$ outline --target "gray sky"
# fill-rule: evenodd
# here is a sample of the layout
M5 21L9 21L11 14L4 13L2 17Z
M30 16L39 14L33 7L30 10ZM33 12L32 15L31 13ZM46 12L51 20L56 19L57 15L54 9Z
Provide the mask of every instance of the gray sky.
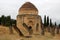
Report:
M34 4L37 8L39 11L39 16L40 14L43 20L44 15L45 15L49 16L52 20L53 22L57 21L55 22L60 23L60 0L0 0L0 16L3 15L7 16L8 15L12 15L10 16L14 19L16 19L17 14L18 16L18 11L21 6L26 2L30 2Z

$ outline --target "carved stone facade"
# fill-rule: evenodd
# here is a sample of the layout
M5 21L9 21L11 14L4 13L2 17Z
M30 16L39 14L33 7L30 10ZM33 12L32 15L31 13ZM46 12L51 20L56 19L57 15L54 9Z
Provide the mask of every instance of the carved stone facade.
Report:
M31 28L33 32L31 33L34 34L40 34L41 30L41 24L42 20L41 22L41 17L42 16L38 15L38 11L36 7L31 3L29 2L27 2L23 5L22 6L19 10L18 12L20 13L17 15L17 26L20 30L25 36L29 35L29 28Z

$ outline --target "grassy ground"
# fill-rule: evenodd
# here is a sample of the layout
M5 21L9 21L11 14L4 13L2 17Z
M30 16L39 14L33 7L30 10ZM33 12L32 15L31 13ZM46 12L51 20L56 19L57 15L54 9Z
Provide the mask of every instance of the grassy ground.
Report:
M40 35L32 35L32 37L31 38L21 37L19 35L15 34L6 34L4 35L0 35L0 40L60 40L60 35L53 36L49 35L42 36Z
M20 37L18 34L18 32L17 34L15 30L13 34L10 34L9 32L9 28L8 27L4 27L0 26L0 40L60 40L60 34L57 35L57 34L54 36L53 36L49 33L46 32L44 36L42 35L35 35L37 34L31 35L33 36L29 38L25 37Z

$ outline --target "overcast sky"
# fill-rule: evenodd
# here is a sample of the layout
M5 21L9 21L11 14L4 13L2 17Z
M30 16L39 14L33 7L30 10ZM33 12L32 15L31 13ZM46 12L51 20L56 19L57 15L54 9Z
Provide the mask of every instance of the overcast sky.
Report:
M43 20L44 15L45 15L49 16L52 20L53 22L57 21L55 22L60 23L60 0L0 0L0 16L3 15L7 16L10 15L11 15L11 18L16 19L17 14L18 16L18 11L21 6L26 2L30 2L34 4L37 8L39 11L39 16L40 14Z

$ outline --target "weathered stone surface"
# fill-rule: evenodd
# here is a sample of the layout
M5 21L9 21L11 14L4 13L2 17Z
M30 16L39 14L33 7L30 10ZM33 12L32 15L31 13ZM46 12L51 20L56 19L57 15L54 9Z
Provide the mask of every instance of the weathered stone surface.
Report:
M34 5L28 2L26 3L19 9L19 14L17 15L17 26L25 36L30 34L29 30L28 30L29 26L31 26L31 29L30 30L32 29L33 30L33 33L32 34L36 34L37 33L40 34L41 29L40 28L41 27L41 17L38 15L38 11ZM23 25L24 22L26 24L26 26ZM36 31L36 27L38 31ZM38 27L37 27L37 24L38 24ZM30 4L28 5L28 4ZM30 6L30 7L29 7ZM28 7L28 8L27 7ZM29 9L28 8L29 8ZM27 9L28 9L28 10Z
M19 11L19 15L24 14L32 14L37 15L38 13L38 11L36 7L31 3L29 2L27 2L21 6L21 9L20 7L18 13Z

